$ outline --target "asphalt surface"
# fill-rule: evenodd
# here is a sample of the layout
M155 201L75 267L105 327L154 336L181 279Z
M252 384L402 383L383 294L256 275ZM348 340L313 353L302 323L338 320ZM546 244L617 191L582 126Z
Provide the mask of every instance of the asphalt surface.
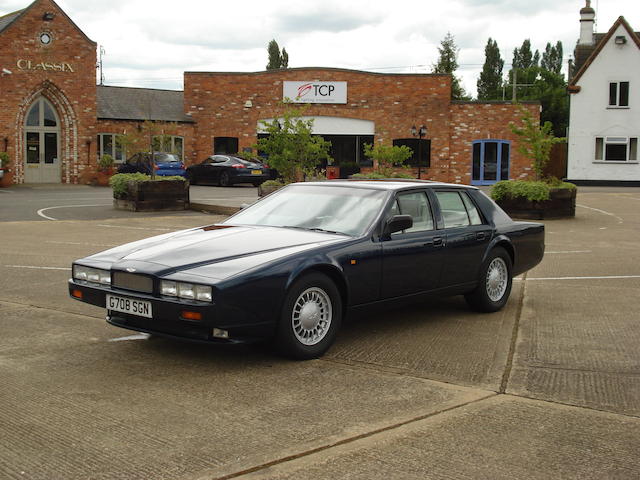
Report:
M640 330L637 303L640 290L640 189L580 189L576 219L547 221L547 251L542 264L515 281L511 298L504 311L485 315L470 313L460 298L361 315L345 323L335 346L322 359L306 362L285 361L262 346L225 348L159 339L108 326L103 310L68 299L66 286L71 260L112 246L172 230L211 223L223 217L190 212L151 215L114 211L109 206L77 207L111 199L108 190L96 187L46 187L0 189L0 436L0 479L205 479L238 478L282 479L549 478L640 478ZM191 187L206 189L197 194L232 206L252 199L254 188Z

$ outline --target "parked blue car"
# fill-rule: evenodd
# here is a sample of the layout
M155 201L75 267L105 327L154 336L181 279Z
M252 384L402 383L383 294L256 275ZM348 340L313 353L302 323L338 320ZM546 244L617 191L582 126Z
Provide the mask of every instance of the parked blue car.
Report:
M118 173L141 173L151 175L152 169L155 170L155 175L160 176L185 176L186 172L184 164L177 155L168 153L158 152L153 155L153 162L150 153L139 153L134 155L118 167Z

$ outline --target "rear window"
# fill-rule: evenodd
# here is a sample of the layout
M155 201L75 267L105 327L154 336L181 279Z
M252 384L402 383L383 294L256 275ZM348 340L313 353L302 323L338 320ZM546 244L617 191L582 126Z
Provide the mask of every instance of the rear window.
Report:
M157 163L164 162L180 162L180 160L175 154L157 153L159 154L155 154L155 160Z

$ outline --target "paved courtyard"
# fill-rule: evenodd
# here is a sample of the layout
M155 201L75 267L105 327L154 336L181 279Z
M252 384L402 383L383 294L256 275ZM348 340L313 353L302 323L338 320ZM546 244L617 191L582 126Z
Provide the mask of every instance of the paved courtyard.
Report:
M469 312L461 297L353 317L344 325L337 342L324 358L301 363L282 359L263 346L225 348L159 339L112 327L105 323L103 310L68 299L66 285L71 261L96 251L163 232L215 222L223 218L191 211L174 214L124 214L111 210L108 191L86 187L0 190L0 479L166 479L195 480L231 478L287 479L546 478L640 478L640 317L637 306L640 289L640 189L580 189L576 219L546 221L547 242L544 262L515 281L511 299L503 312L481 315ZM255 199L255 189L238 187L228 195L221 189L201 187L199 197L235 204Z

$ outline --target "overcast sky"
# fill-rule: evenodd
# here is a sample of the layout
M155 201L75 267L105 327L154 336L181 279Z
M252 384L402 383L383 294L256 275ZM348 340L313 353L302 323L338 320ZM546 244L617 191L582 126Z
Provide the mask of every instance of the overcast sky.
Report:
M156 88L183 89L183 71L263 71L267 63L266 45L273 37L289 54L289 67L321 66L393 73L428 73L438 57L437 47L448 31L452 33L460 50L458 74L467 90L475 95L477 78L484 62L484 48L489 37L496 39L506 65L512 62L512 50L528 37L534 48L543 50L547 42L563 41L566 62L572 52L579 34L579 11L585 0L349 0L325 0L321 2L298 2L278 0L217 1L213 0L57 0L59 4L86 34L104 48L103 61L105 84ZM592 5L597 11L597 32L606 32L621 14L636 31L640 31L640 0L593 0ZM0 16L26 7L31 2L23 0L0 0Z

